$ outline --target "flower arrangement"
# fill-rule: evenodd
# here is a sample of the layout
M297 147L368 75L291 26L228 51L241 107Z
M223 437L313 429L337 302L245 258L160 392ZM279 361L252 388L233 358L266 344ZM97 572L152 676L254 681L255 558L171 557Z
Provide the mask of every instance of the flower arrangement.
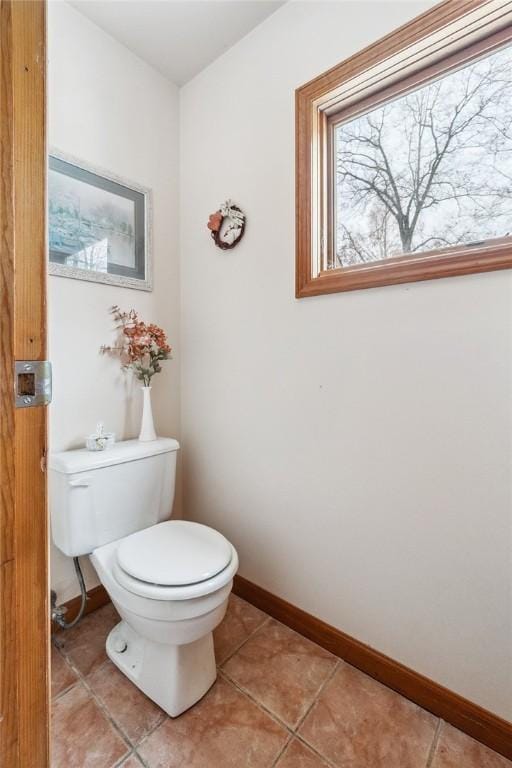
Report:
M153 376L162 371L161 362L171 358L172 349L167 340L167 336L164 330L153 323L147 324L139 318L138 313L133 309L124 312L115 304L110 310L119 332L119 345L113 347L105 345L101 346L101 352L119 354L123 369L131 369L145 387L149 387Z

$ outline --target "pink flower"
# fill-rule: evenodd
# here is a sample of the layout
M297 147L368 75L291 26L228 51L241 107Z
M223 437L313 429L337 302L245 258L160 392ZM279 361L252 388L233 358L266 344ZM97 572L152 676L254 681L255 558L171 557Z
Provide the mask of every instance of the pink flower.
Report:
M138 317L137 313L133 308L128 312L121 311L119 307L114 306L111 310L115 320L119 323L118 327L121 334L120 345L116 347L108 347L104 345L101 349L102 352L115 352L119 354L124 368L133 368L134 374L148 386L153 375L161 371L161 361L171 358L172 347L168 344L165 331L154 323L147 325Z
M223 217L220 211L217 211L209 216L209 220L207 225L209 229L213 232L218 232L220 229L222 223Z

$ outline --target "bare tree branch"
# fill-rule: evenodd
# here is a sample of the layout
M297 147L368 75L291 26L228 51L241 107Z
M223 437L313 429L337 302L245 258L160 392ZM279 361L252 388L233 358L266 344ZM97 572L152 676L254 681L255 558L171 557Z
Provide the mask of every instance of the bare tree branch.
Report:
M456 244L462 235L475 239L478 228L490 227L508 212L512 216L512 207L506 208L512 192L512 55L505 49L337 128L336 161L338 198L340 202L338 232L341 248L346 256L350 249L355 260L370 261L382 252L377 236L399 252L416 252L432 244ZM452 232L422 232L434 220L425 218L426 211L438 210L453 203L458 217ZM343 215L343 204L366 222L359 233L351 227ZM400 242L389 235L394 226ZM446 215L439 226L447 228Z

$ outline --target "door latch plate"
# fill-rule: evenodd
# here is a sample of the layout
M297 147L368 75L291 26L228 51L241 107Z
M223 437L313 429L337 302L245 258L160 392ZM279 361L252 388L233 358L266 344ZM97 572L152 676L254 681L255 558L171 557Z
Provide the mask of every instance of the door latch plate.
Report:
M22 408L50 404L52 396L52 378L51 363L48 361L28 361L24 360L15 362L15 402L17 408Z

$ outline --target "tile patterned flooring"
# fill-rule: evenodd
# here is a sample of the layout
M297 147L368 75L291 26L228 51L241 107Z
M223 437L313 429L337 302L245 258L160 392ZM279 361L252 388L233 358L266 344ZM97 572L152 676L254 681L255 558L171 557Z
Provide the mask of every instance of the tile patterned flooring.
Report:
M226 617L214 634L219 673L217 681L201 702L177 719L169 718L125 678L105 656L105 637L119 619L111 604L86 617L77 627L58 636L59 647L52 647L52 768L255 768L512 768L512 763L431 715L271 618L238 597L232 595Z

